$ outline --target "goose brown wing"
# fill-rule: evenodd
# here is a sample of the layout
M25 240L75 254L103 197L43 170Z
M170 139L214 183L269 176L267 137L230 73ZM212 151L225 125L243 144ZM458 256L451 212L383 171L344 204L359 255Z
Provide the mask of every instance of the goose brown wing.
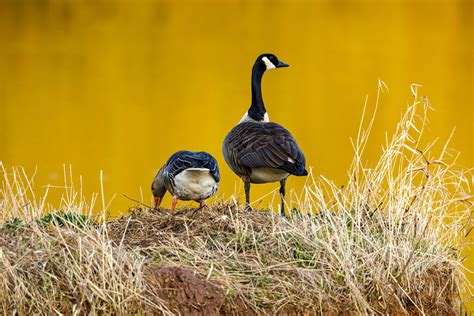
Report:
M295 140L289 131L279 124L273 123L247 122L240 124L234 128L233 143L233 149L237 164L247 169L258 168L275 168L284 170L295 175L306 175L305 164L305 158L303 153Z

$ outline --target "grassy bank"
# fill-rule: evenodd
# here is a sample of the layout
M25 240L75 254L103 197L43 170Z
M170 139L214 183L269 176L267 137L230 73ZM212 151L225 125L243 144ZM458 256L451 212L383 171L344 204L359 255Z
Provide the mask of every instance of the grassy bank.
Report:
M379 161L369 168L362 158L373 121L364 124L354 142L355 157L348 173L350 179L345 187L338 187L325 178L311 177L302 193L290 203L294 210L287 219L270 210L246 210L232 201L220 202L203 209L182 209L173 214L164 209L154 210L139 206L118 219L106 222L77 214L90 214L92 206L69 184L59 209L49 209L43 197L35 197L31 179L19 169L3 170L0 207L2 218L0 233L0 305L4 313L132 313L146 312L211 314L216 313L334 313L347 312L368 313L453 314L461 304L461 294L471 289L464 275L462 252L471 227L470 218L472 209L467 171L457 167L455 158L445 147L436 153L432 144L422 139L429 104L417 99L414 85L415 101L408 107L391 139L387 140Z

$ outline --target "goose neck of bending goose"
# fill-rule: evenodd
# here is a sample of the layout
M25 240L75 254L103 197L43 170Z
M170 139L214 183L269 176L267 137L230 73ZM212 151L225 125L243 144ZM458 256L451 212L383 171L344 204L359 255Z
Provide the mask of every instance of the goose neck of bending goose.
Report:
M264 105L261 88L261 83L263 75L266 69L264 64L260 62L256 62L252 70L251 86L252 90L252 102L248 112L248 116L252 119L256 121L268 121L268 116Z
M157 197L163 198L167 190L166 187L164 176L164 167L162 167L158 172L152 184L152 191L154 196Z

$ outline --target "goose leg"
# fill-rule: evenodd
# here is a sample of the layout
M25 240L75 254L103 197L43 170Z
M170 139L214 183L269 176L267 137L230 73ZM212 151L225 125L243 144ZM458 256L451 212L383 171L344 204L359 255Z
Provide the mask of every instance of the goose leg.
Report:
M205 201L201 201L198 203L200 203L199 207L202 208L206 206L206 205Z
M173 196L172 201L172 205L171 210L174 211L175 211L177 202L178 202L178 199L177 198Z
M246 207L249 208L250 208L250 180L248 179L244 179L244 186L246 198Z
M155 197L154 200L155 203L154 208L157 209L158 209L161 203L161 198L159 197Z
M282 216L286 216L285 209L285 195L286 191L285 188L287 179L286 178L280 181L280 188L279 192L281 197L281 214Z

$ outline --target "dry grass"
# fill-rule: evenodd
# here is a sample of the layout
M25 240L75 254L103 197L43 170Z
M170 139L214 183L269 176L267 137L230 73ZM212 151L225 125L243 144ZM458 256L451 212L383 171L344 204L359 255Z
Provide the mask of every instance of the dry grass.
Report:
M3 170L0 206L3 226L0 230L0 303L5 314L17 311L21 313L130 313L142 311L177 312L180 308L163 299L146 277L149 267L173 265L192 269L219 287L226 298L225 304L234 302L236 307L223 310L229 312L328 312L444 314L454 313L460 302L460 293L468 293L471 288L464 275L463 260L460 255L470 231L472 206L470 202L469 171L456 166L456 156L444 146L437 154L432 143L426 143L422 138L429 106L426 100L419 100L414 84L414 102L408 107L391 139L387 141L380 159L371 169L364 165L362 157L374 118L361 125L360 133L354 143L355 157L349 172L350 181L343 189L324 178L311 178L301 195L292 197L292 206L296 209L290 218L282 218L272 211L248 211L231 202L217 204L202 210L184 209L175 214L162 210L136 209L120 219L100 224L85 223L69 218L56 222L35 221L49 211L44 198L36 199L30 180L20 169ZM69 185L60 209L66 214L90 214L91 206ZM13 218L25 218L22 224ZM379 94L384 86L380 81Z

